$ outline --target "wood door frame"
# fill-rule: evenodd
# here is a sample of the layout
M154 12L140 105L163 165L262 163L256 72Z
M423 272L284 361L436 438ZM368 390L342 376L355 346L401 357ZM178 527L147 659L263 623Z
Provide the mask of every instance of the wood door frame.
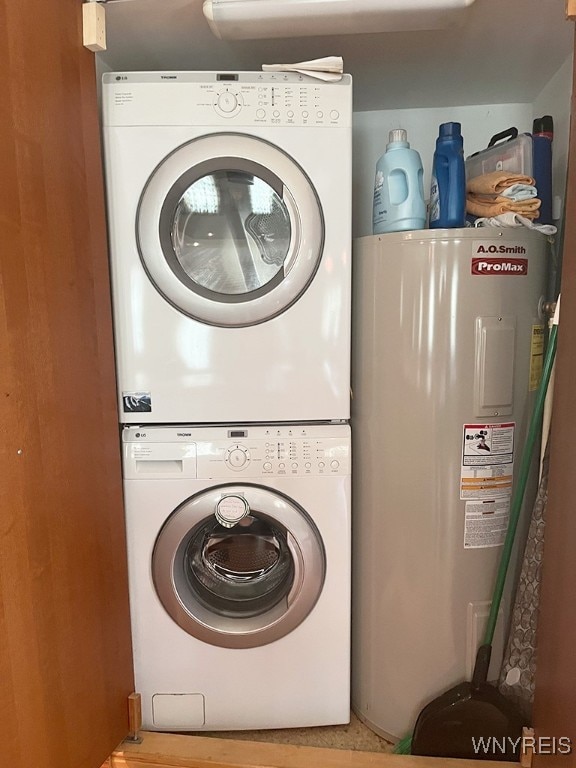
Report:
M128 732L127 696L133 689L133 682L118 419L116 397L103 182L94 56L82 46L82 3L76 0L0 0L0 179L0 463L0 720L2 724L1 764L16 768L95 768Z
M533 764L551 766L576 766L576 605L570 585L576 586L576 539L575 488L572 482L576 465L576 407L573 398L576 377L576 252L576 96L573 88L571 103L571 114L562 277L562 292L551 433L550 468L537 639L538 651L533 722L537 737L571 737L573 751L571 755L536 755ZM576 84L576 59L572 82Z

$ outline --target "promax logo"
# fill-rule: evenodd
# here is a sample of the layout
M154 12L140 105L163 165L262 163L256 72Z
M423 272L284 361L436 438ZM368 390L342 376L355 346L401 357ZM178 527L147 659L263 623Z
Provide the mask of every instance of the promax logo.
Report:
M488 258L472 258L471 273L474 275L513 275L520 276L527 275L528 271L528 260L520 258L511 258L507 259L486 257Z

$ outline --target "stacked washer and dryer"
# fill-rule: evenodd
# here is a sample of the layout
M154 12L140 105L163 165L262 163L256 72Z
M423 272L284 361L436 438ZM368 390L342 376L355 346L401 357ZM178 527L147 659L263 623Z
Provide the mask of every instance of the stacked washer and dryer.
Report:
M129 576L136 687L142 695L144 727L159 730L259 729L344 723L349 721L350 634L350 437L351 79L328 84L294 73L106 73L103 79L103 121L119 404L122 433Z

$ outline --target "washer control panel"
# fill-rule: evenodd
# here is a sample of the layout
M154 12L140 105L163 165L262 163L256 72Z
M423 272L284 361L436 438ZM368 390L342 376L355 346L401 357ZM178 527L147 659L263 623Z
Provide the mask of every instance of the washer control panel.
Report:
M351 127L352 113L352 89L350 76L344 74L341 81L326 83L298 73L266 72L230 73L159 72L141 73L105 73L103 80L103 116L105 125L139 125L250 126Z
M127 427L123 430L124 463L125 477L157 477L236 478L240 476L253 479L275 476L296 476L349 475L351 467L350 427L346 424L306 425L285 425L233 427Z

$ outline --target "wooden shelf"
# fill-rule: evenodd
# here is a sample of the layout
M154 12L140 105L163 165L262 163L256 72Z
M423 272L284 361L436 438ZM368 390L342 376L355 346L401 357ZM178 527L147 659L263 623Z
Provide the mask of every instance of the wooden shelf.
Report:
M242 741L205 737L146 732L141 732L142 744L123 743L101 768L439 768L447 765L446 759L377 753ZM454 760L448 761L451 768L479 768L476 760ZM503 768L507 765L517 767L518 763L495 761L481 761L484 768Z

